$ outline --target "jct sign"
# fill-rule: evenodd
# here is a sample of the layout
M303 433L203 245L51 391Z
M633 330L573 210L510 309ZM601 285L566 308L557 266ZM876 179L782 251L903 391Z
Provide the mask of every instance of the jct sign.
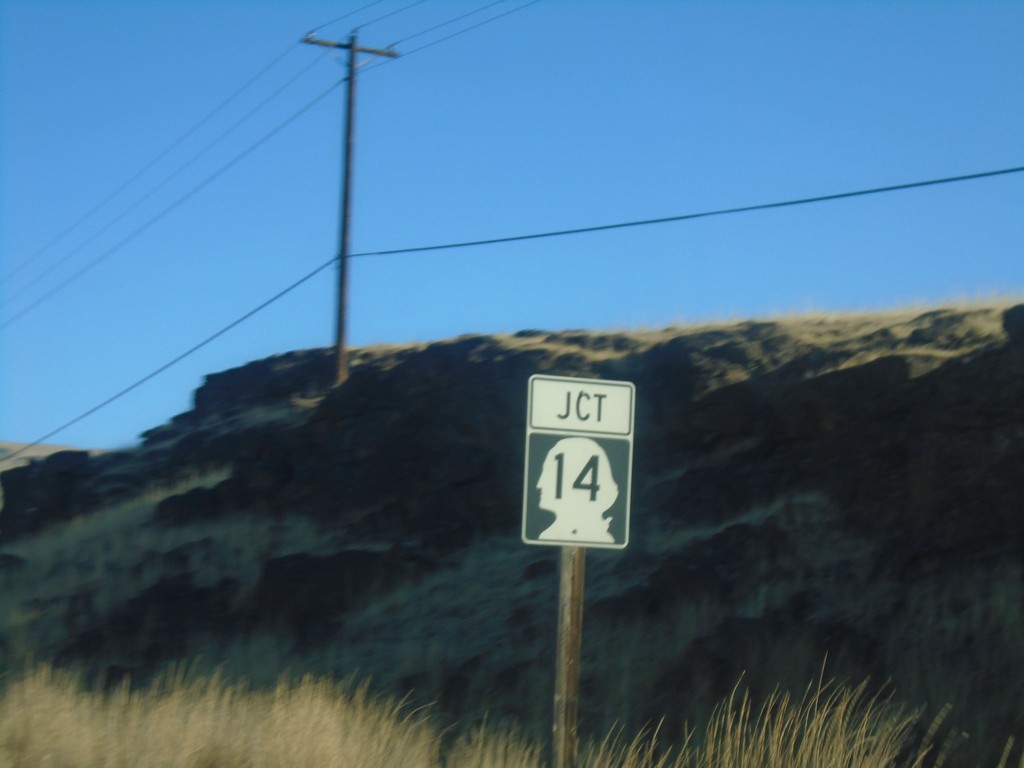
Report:
M635 391L633 383L535 375L529 380L522 538L528 544L595 547L621 549L628 544Z

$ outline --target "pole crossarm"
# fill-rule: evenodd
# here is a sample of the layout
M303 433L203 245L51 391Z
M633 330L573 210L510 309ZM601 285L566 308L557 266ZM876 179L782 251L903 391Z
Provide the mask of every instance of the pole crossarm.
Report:
M310 34L306 34L300 42L332 48L353 50L357 53L365 53L392 58L396 58L401 57L399 53L390 49L381 49L355 46L351 43L345 43L326 40L317 38Z

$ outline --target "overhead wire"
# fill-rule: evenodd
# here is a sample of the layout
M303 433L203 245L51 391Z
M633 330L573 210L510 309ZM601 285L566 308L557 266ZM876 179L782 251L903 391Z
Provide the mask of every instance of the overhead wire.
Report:
M263 108L286 90L323 59L314 59L273 92L186 161L179 166L138 199L105 225L19 289L12 292L7 301L14 301L39 283L133 212L201 158L228 136L244 124Z
M116 401L206 346L235 327L272 304L311 279L335 262L336 258L326 262L297 280L268 299L173 358L94 406L34 441L5 456L5 460L13 459Z
M180 206L308 111L336 89L346 78L341 78L329 87L245 149L200 182L110 247L19 311L0 322L0 329L7 327L43 304L69 285L79 279Z
M44 245L7 273L6 280L12 278L82 224L109 202L205 125L297 47L297 43L291 45L270 61L190 128L167 146L152 159Z
M385 0L372 0L372 1L356 9L315 27L306 34L311 35L319 30L332 25L340 21L350 17L379 4Z
M507 0L494 0L494 1L476 9L460 15L398 40L392 43L390 47L394 47L408 41L449 25L463 19L481 12L486 9L502 3L507 2Z
M469 241L454 242L435 245L372 251L350 254L351 257L384 256L473 247L582 234L667 223L810 204L973 180L1024 172L1024 165L997 170L832 194L781 201L655 218L576 228Z
M420 46L405 52L402 56L407 56L434 46L493 22L541 2L541 0L529 0L529 1L511 9L443 37ZM491 5L498 4L493 2Z
M679 222L714 216L729 215L825 202L1002 176L1024 172L1024 165L1002 169L864 189L845 192L701 212L625 222L472 241L463 241L417 247L363 252L349 255L353 257L393 255L452 249L598 232L633 227ZM337 256L325 262L244 314L161 366L78 416L5 457L14 458L112 403L210 343L290 293L339 260Z
M363 29L382 20L395 16L409 10L414 7L426 2L426 0L414 0L414 2L407 4L407 5L377 17L369 21L358 25L357 29Z
M542 1L540 0L529 0L529 1L509 10L430 42L413 49L400 53L403 58L429 48L476 29ZM497 4L506 0L495 0L495 1L474 11L455 18L434 27L435 29L448 24ZM393 62L396 59L383 58L363 68L363 71L368 71ZM425 30L403 39L408 40L426 33L431 30ZM388 48L393 48L399 43L392 43Z

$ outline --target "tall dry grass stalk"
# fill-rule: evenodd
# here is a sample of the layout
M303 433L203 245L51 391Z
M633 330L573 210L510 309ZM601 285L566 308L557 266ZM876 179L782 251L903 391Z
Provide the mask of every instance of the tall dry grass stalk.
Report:
M536 768L544 764L542 748L525 740L513 729L504 728L490 729L485 724L472 729L457 739L451 748L445 751L443 765L452 768Z
M774 693L756 713L749 697L745 695L738 700L733 696L714 713L699 751L685 765L695 768L827 768L832 765L862 768L890 768L906 752L912 728L919 714L908 712L903 706L866 695L866 683L854 688L834 688L820 684L807 690L798 703L787 693ZM916 767L922 763L928 748L926 744L914 754L909 764Z
M715 710L703 735L690 733L678 747L659 749L657 729L626 744L616 737L585 750L583 765L596 768L920 768L930 749L924 741L915 747L911 745L911 731L919 717L902 706L866 694L866 683L854 688L835 687L820 683L807 689L801 700L794 700L790 694L777 691L757 709L748 694L738 695L738 690Z

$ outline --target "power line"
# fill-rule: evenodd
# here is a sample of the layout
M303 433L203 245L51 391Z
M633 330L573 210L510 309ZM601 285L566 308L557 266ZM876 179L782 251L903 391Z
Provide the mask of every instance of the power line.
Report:
M334 83L328 88L202 181L92 260L21 310L0 323L0 329L5 328L47 301L66 287L80 278L162 219L258 148L326 97L345 80L343 79Z
M352 257L395 255L498 244L572 235L675 222L718 216L795 206L919 188L966 181L1024 172L1024 165L1004 169L895 185L775 202L656 218L553 231L471 241L465 241L434 245L354 253Z
M351 11L311 29L307 34L311 35L319 30L343 20L363 11L378 4L384 0L374 0L366 4L352 11Z
M5 456L4 459L12 459L61 432L116 401L206 346L235 327L277 301L309 280L334 263L337 259L331 259L297 280L254 308L147 374L113 395L34 441Z
M402 52L403 58L449 40L460 35L471 31L537 3L542 0L528 0L530 1L497 15L410 50ZM448 24L497 4L506 0L495 0L495 1L474 11L455 18L431 28L435 29ZM383 60L365 67L366 71L391 63L391 60ZM408 40L431 31L428 29L403 39ZM388 47L393 47L403 41L399 41Z
M12 278L67 235L76 229L121 192L144 174L208 122L260 78L276 65L295 48L295 43L278 55L230 95L224 99L211 111L159 153L155 157L66 228L8 273L7 279Z
M138 208L227 137L319 63L320 59L315 59L300 70L282 85L259 103L190 158L166 176L140 198L69 252L11 295L7 301L15 300L43 280Z
M357 29L361 30L371 25L404 12L416 6L426 2L426 0L413 0L415 1L403 7L379 16L376 18L362 24L358 25Z
M499 19L510 15L540 2L542 0L528 0L530 1L509 10L438 39L408 51L403 54L405 56L418 52L447 41L460 35L476 29Z
M396 47L400 44L416 38L473 15L493 6L508 1L506 0L494 0L494 1L476 9L447 20L441 23L415 33L392 43L390 47Z
M604 231L632 227L684 221L713 216L734 214L831 201L993 177L1024 172L1024 165L998 170L866 189L820 196L659 218L475 241L358 253L351 256L377 256L403 254L495 244ZM107 399L6 457L14 458L112 403L210 343L280 299L338 261L337 256L320 265L271 297L192 347Z

